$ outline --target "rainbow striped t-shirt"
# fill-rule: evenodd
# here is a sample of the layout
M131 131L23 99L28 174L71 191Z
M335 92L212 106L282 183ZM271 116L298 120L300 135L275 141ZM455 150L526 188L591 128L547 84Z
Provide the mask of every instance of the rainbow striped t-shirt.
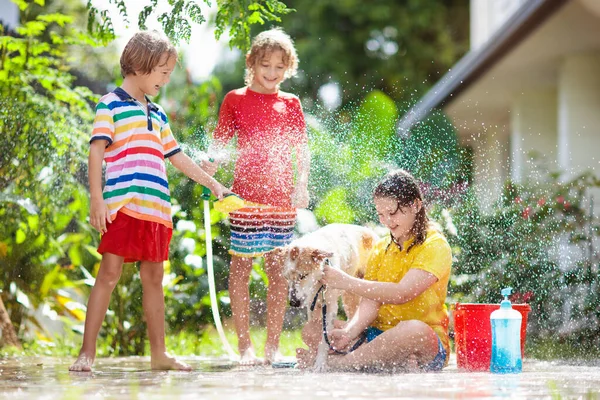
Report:
M111 219L115 219L118 211L138 219L160 223L172 229L170 194L167 178L165 159L181 151L170 129L167 117L160 106L147 100L148 104L146 108L121 88L117 88L101 98L96 107L96 113L90 143L95 140L107 140L107 145L104 156L106 167L103 197L110 211Z

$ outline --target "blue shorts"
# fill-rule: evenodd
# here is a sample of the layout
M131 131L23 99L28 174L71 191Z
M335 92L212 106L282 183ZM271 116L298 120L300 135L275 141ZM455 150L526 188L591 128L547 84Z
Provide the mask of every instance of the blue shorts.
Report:
M438 352L432 362L422 367L423 370L428 371L441 371L444 366L447 357L447 353L438 335ZM365 332L367 342L370 342L383 333L384 331L374 327L369 327Z

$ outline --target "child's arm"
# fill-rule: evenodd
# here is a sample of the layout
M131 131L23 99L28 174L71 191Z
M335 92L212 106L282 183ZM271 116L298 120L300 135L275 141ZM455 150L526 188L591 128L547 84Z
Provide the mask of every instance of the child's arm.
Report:
M198 183L210 189L213 194L218 198L221 199L224 194L231 193L231 191L229 190L214 179L195 163L192 159L182 152L179 152L168 158L174 166L184 174Z
M438 281L437 277L431 273L417 268L411 268L401 280L400 283L371 281L351 276L339 270L326 265L324 268L324 276L320 282L331 287L344 290L349 291L361 297L373 300L383 304L403 304L413 300L431 286Z
M206 158L201 160L199 165L202 170L206 172L209 176L214 176L218 168L219 164L214 160L209 159L207 154Z
M93 227L101 233L107 232L107 223L111 223L110 211L103 198L102 183L102 165L105 149L107 144L107 140L93 140L90 145L88 161L88 176L90 191L90 222Z
M331 330L328 334L332 345L336 350L343 350L349 346L355 338L357 338L376 318L381 304L373 300L365 298L362 298L355 314L352 319L348 322L344 328Z

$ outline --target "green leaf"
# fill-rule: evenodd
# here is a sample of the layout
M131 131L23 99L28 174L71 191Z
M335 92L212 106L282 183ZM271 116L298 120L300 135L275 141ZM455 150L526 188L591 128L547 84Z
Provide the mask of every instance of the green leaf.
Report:
M29 4L24 0L12 0L12 2L16 4L19 8L21 11L25 11L28 8Z
M46 297L49 291L52 287L58 276L60 275L61 267L57 265L48 273L44 276L44 279L40 288L40 295L42 298Z
M39 227L39 216L37 215L29 215L27 218L29 229L33 231L37 230Z
M315 209L315 214L319 219L324 221L327 223L353 223L355 218L355 213L347 202L347 194L345 189L341 187L334 188L328 192Z
M82 265L82 261L81 248L78 246L71 246L69 249L68 253L69 257L70 260L73 265Z
M47 26L47 23L40 21L29 21L22 26L15 29L20 35L28 37L31 36L40 36L45 30Z
M262 18L260 13L258 12L253 12L248 18L247 20L249 24L253 24L260 23L261 25L264 24L264 20Z
M102 255L99 253L98 252L96 247L88 245L84 245L84 247L89 253L91 255L97 259L97 260L101 260L102 259Z
M26 234L20 229L18 229L15 235L15 243L19 244L23 243L26 239Z
M73 17L64 14L58 13L54 13L52 14L48 14L40 15L36 18L40 21L43 21L47 23L52 23L52 22L56 23L60 26L63 27L67 24L69 24L73 22Z

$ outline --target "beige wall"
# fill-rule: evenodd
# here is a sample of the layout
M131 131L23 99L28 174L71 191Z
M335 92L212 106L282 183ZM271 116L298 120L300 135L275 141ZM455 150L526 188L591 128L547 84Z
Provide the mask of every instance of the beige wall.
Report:
M511 164L511 177L514 181L521 182L528 178L532 178L531 173L536 169L532 155L536 155L542 163L553 169L557 167L556 159L557 155L557 94L554 88L546 89L524 89L522 93L515 94L511 107L510 119Z
M491 211L495 202L500 198L506 181L510 177L508 176L509 166L509 134L506 127L495 125L481 127L481 132L476 134L477 139L472 142L477 144L473 149L474 151L474 167L473 186L482 210L487 211Z
M600 173L600 52L589 53L570 55L564 59L559 69L558 86L558 117L559 137L558 158L561 168L568 171L572 176L591 168L598 176Z
M528 0L471 0L470 7L470 28L471 50L475 50L489 39L506 20L508 20L521 5Z

